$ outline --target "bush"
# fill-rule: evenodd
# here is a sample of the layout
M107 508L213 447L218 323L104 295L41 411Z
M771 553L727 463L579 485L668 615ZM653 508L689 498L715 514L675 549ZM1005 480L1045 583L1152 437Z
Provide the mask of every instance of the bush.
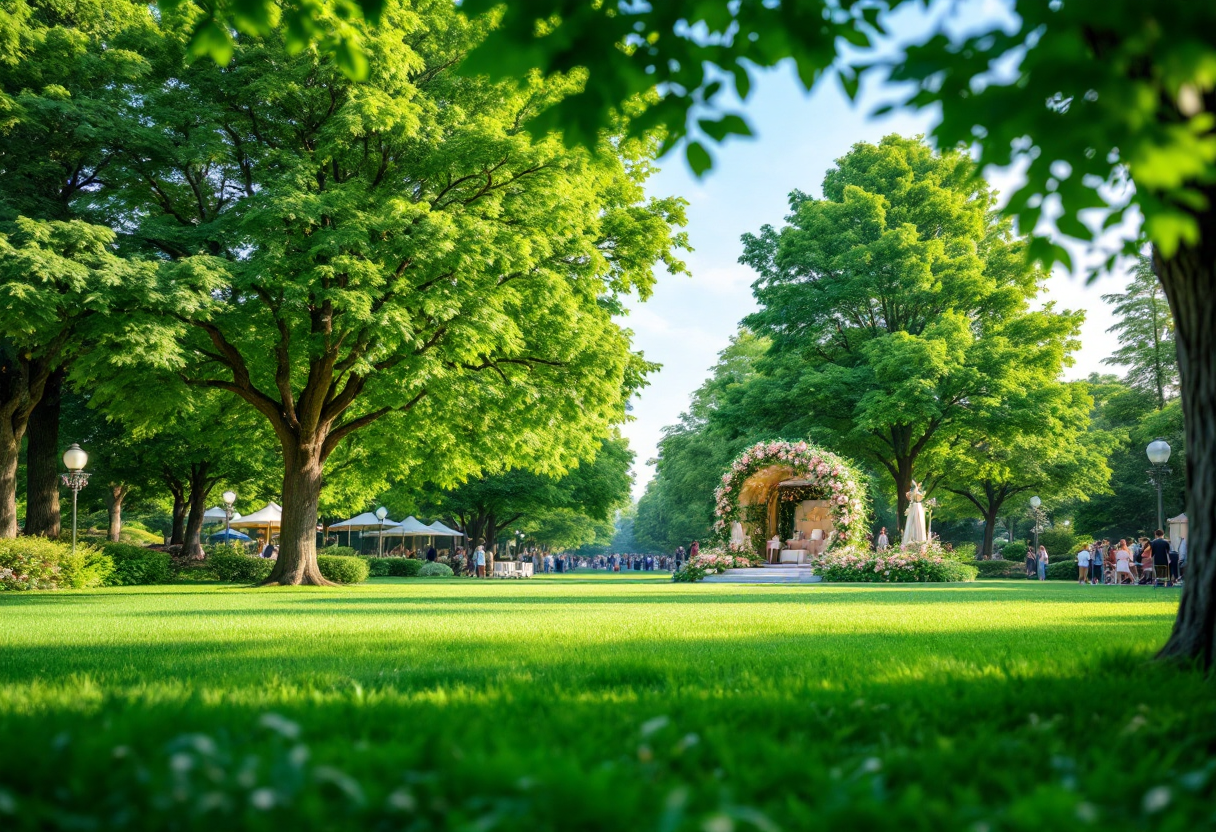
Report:
M998 550L1001 554L1002 559L1024 562L1025 560L1028 545L1025 541L1015 540L1002 543L994 543L994 553Z
M13 539L0 539L0 590L34 590L93 587L102 585L114 570L113 561L100 550L88 545L78 545L76 553L72 554L70 543L59 542L40 537L21 537Z
M318 555L318 566L322 575L329 580L342 584L353 584L365 582L369 575L369 564L362 558L347 556L325 555Z
M349 546L334 545L322 548L318 554L320 555L349 557L358 556L357 550Z
M1070 527L1056 526L1040 532L1039 537L1039 543L1046 548L1051 558L1063 558L1074 555L1079 547L1079 538Z
M451 577L454 573L450 566L436 562L423 563L417 573L419 577Z
M946 551L948 556L952 559L970 563L976 560L977 548L976 544L972 542L968 542L947 547Z
M1046 571L1046 577L1050 580L1071 580L1076 581L1078 578L1078 567L1076 558L1049 562Z
M114 570L107 580L105 585L116 586L143 585L164 583L170 579L172 572L172 559L168 553L126 543L110 543L104 545L102 551L113 560Z
M974 580L977 574L976 566L947 557L940 543L934 541L924 544L877 553L866 548L844 547L833 549L814 559L815 572L828 582L958 582Z
M399 557L367 557L360 559L367 562L370 569L370 577L416 577L424 562L416 559Z
M263 582L269 575L274 565L274 560L248 555L241 547L230 544L219 544L209 548L206 559L209 570L219 581L250 584Z
M974 561L970 565L976 568L979 577L983 579L1004 578L1020 578L1025 579L1026 575L1024 559L1020 560L988 560Z

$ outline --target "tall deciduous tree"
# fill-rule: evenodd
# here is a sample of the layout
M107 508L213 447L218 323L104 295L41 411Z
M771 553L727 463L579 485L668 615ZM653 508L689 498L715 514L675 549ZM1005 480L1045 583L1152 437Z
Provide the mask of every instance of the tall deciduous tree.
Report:
M634 456L626 440L615 434L602 440L595 452L563 476L549 476L518 468L472 479L456 487L444 490L425 487L413 502L423 514L450 518L462 528L470 545L484 544L492 551L502 532L522 527L538 533L544 542L557 545L577 545L590 534L611 534L605 529L597 529L596 524L610 523L615 511L626 503L633 480L630 469Z
M146 264L128 261L113 254L114 232L76 220L41 222L19 217L0 238L0 365L0 537L13 537L17 534L16 479L18 455L30 418L50 380L68 358L105 326L99 322L114 304L128 303L141 292L153 270Z
M979 414L997 408L1029 385L1054 382L1082 319L1079 314L1028 310L1044 275L1024 262L1021 242L1012 235L1011 224L993 212L993 194L963 153L936 153L920 140L889 136L877 145L857 144L824 178L822 200L793 192L789 224L779 231L769 227L745 237L743 261L760 274L753 288L761 308L746 323L773 340L768 360L762 367L773 383L758 388L774 419L770 426L784 434L815 435L889 473L902 520L912 480L944 472L946 456L957 434Z
M1104 363L1127 366L1127 382L1154 394L1158 409L1164 408L1168 400L1177 397L1178 372L1173 319L1162 287L1154 271L1150 257L1143 256L1137 261L1129 284L1123 293L1103 294L1103 300L1112 305L1117 321L1107 330L1118 335L1120 346Z
M984 521L984 534L979 553L984 559L992 556L996 526L1009 501L1039 492L1056 504L1068 501L1085 502L1092 496L1108 493L1111 473L1106 460L1118 438L1105 431L1090 431L1090 412L1093 402L1085 382L1058 383L1052 375L1041 375L1038 367L1024 366L1017 368L1026 375L1025 386L1013 390L1002 401L985 412L961 434L959 444L951 449L949 466L939 479L941 488L978 512Z
M165 336L152 338L143 356L173 370L187 384L228 391L262 414L277 436L284 460L282 547L269 583L327 583L316 566L314 533L325 464L342 440L384 419L400 441L444 448L446 471L469 475L494 462L558 474L589 453L640 381L645 364L629 350L629 334L611 320L621 293L649 294L655 262L683 271L673 252L684 242L671 228L683 223L683 201L644 199L650 142L605 140L600 154L565 149L557 137L532 139L520 126L532 111L573 88L578 81L494 84L455 76L451 69L481 34L444 1L409 5L389 3L377 28L360 24L374 67L366 83L354 84L327 58L312 51L292 55L279 34L237 40L233 61L220 68L203 61L185 66L129 102L131 117L148 126L141 145L125 149L108 203L117 221L133 225L128 240L162 255L159 314L177 322ZM174 66L171 37L160 65ZM162 323L149 319L135 326L140 333Z

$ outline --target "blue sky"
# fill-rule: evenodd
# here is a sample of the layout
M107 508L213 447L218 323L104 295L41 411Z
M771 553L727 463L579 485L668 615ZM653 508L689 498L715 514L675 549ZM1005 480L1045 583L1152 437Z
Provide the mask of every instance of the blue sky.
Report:
M654 195L681 195L689 201L687 229L694 251L686 256L692 277L661 275L654 295L647 303L635 303L622 323L634 330L636 347L663 366L634 403L634 420L622 428L637 455L635 497L639 497L654 471L646 462L655 456L662 427L675 422L743 317L756 307L749 288L755 274L737 262L741 251L740 236L767 223L779 225L787 212L787 193L796 188L818 196L824 172L856 142L874 142L892 131L910 136L927 132L929 118L900 112L881 118L868 118L875 96L852 106L836 84L825 84L809 97L797 84L789 66L760 77L745 109L757 136L750 140L734 141L716 151L716 167L704 180L696 180L677 153L661 161L662 171L650 181L648 190ZM1110 313L1100 294L1122 290L1127 280L1121 276L1107 277L1088 287L1083 279L1057 271L1048 281L1048 294L1039 301L1056 301L1057 307L1087 311L1080 352L1066 374L1070 379L1115 369L1100 363L1116 346L1108 332ZM992 171L989 178L999 187L1012 181L1013 175Z

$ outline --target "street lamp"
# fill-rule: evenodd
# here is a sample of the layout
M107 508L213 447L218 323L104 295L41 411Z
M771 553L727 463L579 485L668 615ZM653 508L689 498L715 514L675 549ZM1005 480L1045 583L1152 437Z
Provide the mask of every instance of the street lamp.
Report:
M1162 438L1157 438L1147 446L1146 451L1149 460L1152 466L1148 472L1150 482L1156 487L1158 500L1158 529L1164 529L1163 493L1163 486L1171 471L1167 465L1172 450L1169 444Z
M1034 546L1035 557L1038 558L1039 536L1044 527L1044 514L1041 508L1041 500L1037 495L1031 497L1029 502L1031 507L1031 516L1033 520Z
M382 557L383 553L383 522L388 512L386 508L382 506L375 511L375 515L380 522L380 527L378 535L378 555Z
M72 511L72 554L75 555L77 538L77 498L79 491L87 485L89 474L82 471L88 460L88 454L80 448L78 444L73 443L63 455L63 462L69 473L61 475L64 485L73 492Z
M225 525L225 544L230 543L230 523L233 513L233 508L237 495L232 490L227 490L221 495L224 503L226 520Z

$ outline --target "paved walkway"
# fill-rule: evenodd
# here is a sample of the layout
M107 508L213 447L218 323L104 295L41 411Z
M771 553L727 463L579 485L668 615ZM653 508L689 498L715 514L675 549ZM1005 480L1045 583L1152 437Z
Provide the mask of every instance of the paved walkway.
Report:
M814 574L809 566L785 565L766 565L759 567L727 570L724 574L707 576L703 583L744 583L767 584L809 583L821 582L821 577Z

